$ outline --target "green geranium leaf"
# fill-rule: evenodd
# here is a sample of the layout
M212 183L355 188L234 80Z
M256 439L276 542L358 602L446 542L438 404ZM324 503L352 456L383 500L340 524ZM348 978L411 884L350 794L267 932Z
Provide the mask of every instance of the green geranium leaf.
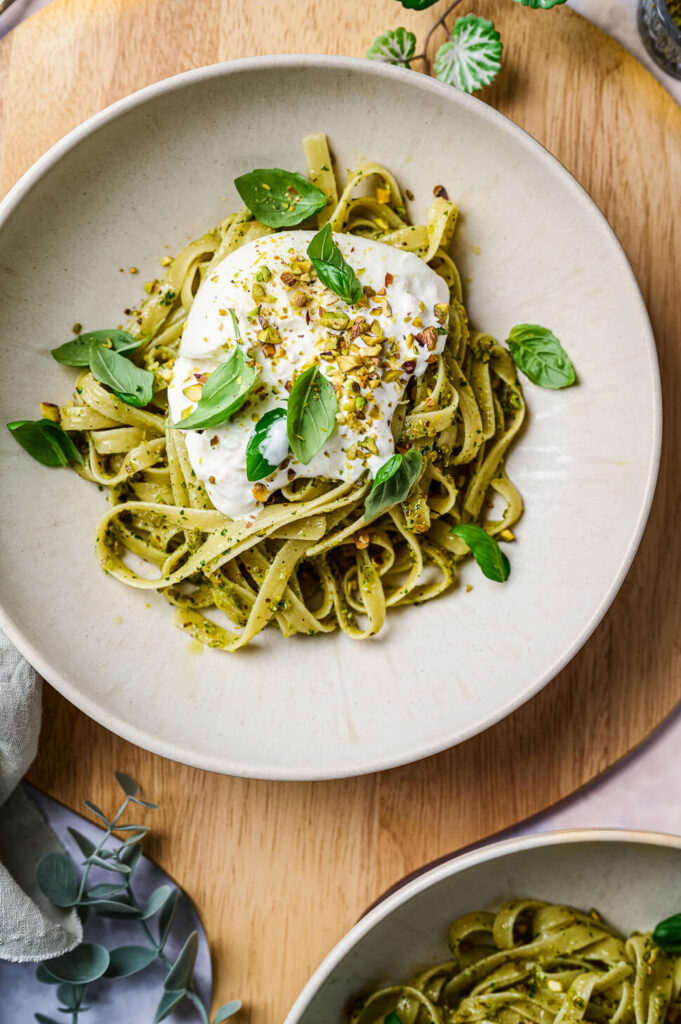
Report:
M198 949L198 934L195 930L188 937L176 960L170 969L164 983L164 991L169 992L185 991L191 983Z
M372 488L365 501L365 521L370 521L387 509L404 500L421 473L423 462L421 453L416 449L410 449L405 455L395 454L381 466L376 474Z
M406 68L410 68L409 60L414 56L416 44L416 35L402 27L392 30L388 30L376 37L366 53L366 58L394 65L401 65Z
M109 964L109 953L102 945L89 943L83 943L71 951L53 959L44 962L45 970L58 981L67 983L85 985L103 976Z
M261 369L258 363L246 357L242 348L238 344L227 360L211 373L204 387L196 409L186 418L172 425L176 428L184 430L205 428L218 426L228 421L233 414L243 405L258 379ZM145 806L151 806L141 801L135 800Z
M69 907L74 905L78 899L79 881L79 875L75 864L67 854L51 852L44 855L40 860L37 867L36 878L38 886L51 902L60 907Z
M363 296L363 288L354 271L344 259L340 250L333 239L331 226L328 222L312 239L307 248L307 252L322 283L349 304L357 303Z
M150 965L156 958L157 954L154 948L133 945L119 947L110 951L110 958L109 965L105 973L105 977L112 979L128 977L140 972Z
M501 66L502 45L499 34L491 21L474 15L467 15L455 21L452 33L453 41L446 42L438 50L435 57L435 74L438 79L468 93L479 90L493 81Z
M89 359L91 372L96 380L109 387L118 398L125 403L134 407L143 407L149 404L153 397L154 372L139 368L127 358L119 353L100 344L91 344Z
M327 202L327 195L296 172L274 168L272 169L256 169L235 179L234 184L245 205L261 223L272 228L289 227L297 225L325 207Z
M273 472L287 456L289 448L286 426L287 409L283 408L276 408L267 412L258 420L249 438L246 449L246 459L247 479L251 482L259 481Z
M287 428L288 440L292 451L297 460L306 466L310 462L332 435L336 425L336 414L338 410L337 398L333 386L315 365L307 369L296 378L289 396L287 415Z
M567 0L514 0L524 6L536 9L550 9L557 5L564 4Z
M8 423L7 427L18 442L31 456L42 464L51 467L64 467L71 461L83 464L83 457L70 437L59 425L48 419L42 419L37 421L24 420Z
M239 1000L234 1000L221 1006L218 1010L213 1020L213 1024L221 1024L240 1010L242 1005Z
M509 578L511 569L508 558L501 550L496 540L481 527L474 524L459 524L451 529L452 534L460 537L470 549L477 563L486 577L496 582L504 582Z
M116 329L88 332L50 351L54 358L59 363L72 367L86 367L90 365L89 352L91 343L97 343L122 354L135 349L141 345L145 339L136 339L126 331Z
M577 379L573 364L558 339L552 331L539 325L521 324L512 328L508 338L507 343L514 361L518 367L534 384L549 389L560 389L573 385Z

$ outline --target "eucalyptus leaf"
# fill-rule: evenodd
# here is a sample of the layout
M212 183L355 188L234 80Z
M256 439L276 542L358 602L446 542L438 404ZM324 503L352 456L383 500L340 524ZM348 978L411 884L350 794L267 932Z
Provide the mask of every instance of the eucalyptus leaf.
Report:
M414 56L416 45L416 35L402 27L395 29L388 30L378 35L366 52L366 58L394 65L403 66L408 69L410 68L410 59Z
M83 457L70 437L59 425L48 419L42 419L37 421L23 420L10 422L7 426L17 442L35 459L42 464L53 468L66 466L69 461L83 464Z
M251 482L259 481L273 472L287 456L289 448L286 425L280 422L287 419L287 410L283 408L275 408L265 413L256 423L247 443L246 452L246 461L247 479ZM274 453L276 460L271 459Z
M95 852L96 848L95 844L89 839L77 830L69 826L68 831L78 846L85 858L88 858Z
M98 884L89 889L87 893L88 900L106 899L113 895L118 895L125 886L125 882L122 881L118 883L106 883Z
M163 947L168 937L175 915L180 894L178 889L175 888L164 905L160 913L158 922L159 936L159 945Z
M129 835L123 842L123 847L126 847L134 845L140 842L149 831L148 827L141 827Z
M139 784L127 774L121 772L115 771L114 774L116 780L119 786L125 795L129 797L135 797L138 793L140 789Z
M41 1013L34 1013L34 1019L40 1024L61 1024L61 1022L56 1021L54 1018L47 1016Z
M434 68L437 79L468 93L479 90L493 81L501 67L502 46L499 34L491 21L472 14L456 19L452 32L452 40L441 45L435 56Z
M504 582L509 578L511 570L509 560L495 539L481 527L475 524L459 524L451 529L452 534L461 538L470 549L483 574L488 578L496 582Z
M150 947L130 945L132 946L123 946L110 950L109 957L109 965L104 976L110 979L117 979L131 976L142 971L155 961L157 954L155 949Z
M105 972L109 963L109 955L107 950L99 944L87 943L82 943L74 949L60 956L44 962L45 970L59 981L75 984L87 984L100 978Z
M205 385L196 409L186 418L172 425L176 428L184 430L214 427L225 423L244 403L258 379L260 372L260 365L253 360L247 359L242 348L238 345L228 359L211 373ZM135 800L144 806L156 806Z
M141 911L130 902L130 897L126 894L116 895L107 899L99 900L89 905L94 913L100 917L113 920L133 920L141 918Z
M90 863L105 870L123 875L128 875L130 872L130 867L125 864L122 864L113 858L105 859L99 855L93 855L90 859Z
M327 203L327 195L296 172L274 168L272 169L256 169L235 179L234 184L245 205L261 223L271 228L290 227L297 225L325 207Z
M389 508L406 499L412 487L422 472L423 460L420 451L416 449L410 449L403 455L396 453L378 470L371 490L365 500L365 522L372 520Z
M132 797L131 800L137 805L145 807L149 809L158 809L159 805L155 803L143 800L137 797Z
M136 869L142 853L141 847L137 844L129 846L125 846L120 849L118 856L118 861L124 866L129 867L129 873L127 876L128 881L132 878Z
M40 889L52 903L59 907L71 907L77 902L80 882L79 875L75 864L67 854L51 852L44 855L38 863L36 874L36 880Z
M122 354L133 350L140 346L145 339L136 339L128 332L118 329L102 330L85 333L50 351L56 362L72 367L88 367L90 363L90 347L91 343L100 344Z
M653 941L666 952L674 954L681 953L681 914L675 914L659 922L656 926L652 934Z
M102 810L94 803L88 800L83 801L85 807L89 810L108 828L111 824Z
M289 396L287 414L287 434L290 447L297 460L306 466L330 438L335 428L338 405L335 391L332 385L320 371L318 366L314 365L301 373L295 380Z
M144 908L141 919L146 920L152 917L162 909L172 895L173 891L169 885L163 885L152 891Z
M186 996L186 991L180 991L164 992L156 1010L154 1018L154 1024L165 1019Z
M85 989L85 986L66 983L60 983L57 989L57 998L68 1010L73 1011L78 1009L82 1000Z
M139 368L126 357L111 349L107 349L100 344L91 344L90 349L90 369L95 379L110 388L121 401L134 407L143 407L149 404L153 397L154 374L150 371Z
M313 237L308 246L307 253L322 283L349 304L358 303L363 296L363 288L354 271L345 260L339 248L334 241L330 224L328 223Z
M552 331L539 325L521 324L512 328L507 341L512 357L518 367L534 384L549 389L557 390L573 385L576 380L575 369L569 357Z
M36 974L36 979L43 984L58 985L58 981L47 972L42 963L37 965Z
M164 990L168 992L184 991L191 984L198 948L198 933L194 930L188 937L177 958L171 967L164 983Z
M241 1009L242 1003L238 1000L234 1000L222 1005L217 1011L212 1024L221 1024L232 1016Z

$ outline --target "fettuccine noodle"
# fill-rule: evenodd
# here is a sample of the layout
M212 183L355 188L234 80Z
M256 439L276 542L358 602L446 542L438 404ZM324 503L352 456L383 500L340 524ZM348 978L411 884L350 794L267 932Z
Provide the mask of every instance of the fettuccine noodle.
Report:
M595 914L533 900L522 900L505 903L496 914L481 912L468 914L455 921L449 929L450 960L420 972L406 984L386 987L371 994L352 1016L352 1024L381 1024L394 1012L402 1024L474 1024L479 1021L500 1024L579 1024L583 1021L613 1024L671 1024L678 1016L681 991L681 958L664 953L647 934L633 934L628 940L621 937Z
M372 482L366 475L352 484L316 478L296 481L273 496L253 521L233 521L214 509L205 489L192 470L181 431L169 429L166 390L188 313L201 282L228 253L269 232L246 208L231 216L169 260L162 279L154 282L127 329L145 343L130 354L136 364L154 372L158 389L150 406L140 410L120 401L87 371L80 375L73 401L61 409L61 426L74 433L85 458L85 467L73 467L87 479L109 489L111 507L97 528L96 548L103 570L131 587L158 591L176 608L175 623L208 646L234 651L249 643L270 622L285 635L326 633L338 629L359 640L379 632L389 608L430 601L455 584L457 562L469 553L464 541L449 532L459 522L479 523L491 534L513 540L510 529L522 513L522 500L503 467L506 453L523 422L524 402L511 355L489 335L469 329L458 271L448 252L458 214L454 204L442 196L434 199L425 224L409 225L398 183L382 165L366 164L350 175L344 189L339 189L324 135L304 140L311 180L326 192L331 202L316 218L319 226L329 221L334 231L360 234L416 253L444 278L450 290L449 331L444 352L409 388L392 426L398 452L416 446L423 455L423 472L407 499L366 524L363 504ZM504 510L489 518L495 497Z

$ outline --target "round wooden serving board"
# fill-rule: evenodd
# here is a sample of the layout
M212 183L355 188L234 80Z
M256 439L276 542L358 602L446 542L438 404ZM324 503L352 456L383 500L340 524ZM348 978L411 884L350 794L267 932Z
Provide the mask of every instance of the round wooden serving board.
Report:
M559 800L621 758L653 730L681 698L681 531L678 526L681 491L678 453L681 449L681 216L681 110L645 70L617 44L569 10L533 11L504 0L477 0L475 13L493 16L505 42L505 65L496 85L482 95L545 144L583 183L615 228L634 267L650 311L659 349L665 405L665 440L659 486L651 520L633 568L610 613L573 663L533 701L485 734L430 760L374 776L319 784L255 782L206 774L138 750L91 722L48 688L40 753L30 780L73 808L86 796L109 808L116 798L112 772L117 767L137 777L162 809L146 814L155 832L148 849L188 892L201 912L215 953L217 998L242 997L248 1008L241 1021L278 1024L315 965L367 906L398 879L424 863L509 826ZM56 0L0 43L0 195L55 140L97 110L146 84L189 68L246 55L302 51L360 55L377 32L403 23L422 38L439 8L422 13L404 10L392 0L270 1L266 4L242 4L232 0Z

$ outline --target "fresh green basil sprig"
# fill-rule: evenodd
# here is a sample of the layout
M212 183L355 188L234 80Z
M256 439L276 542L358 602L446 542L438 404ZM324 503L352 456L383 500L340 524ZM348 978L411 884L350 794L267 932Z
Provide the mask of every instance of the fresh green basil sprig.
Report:
M320 189L312 184L300 174L276 168L270 169L257 169L236 178L234 184L242 200L246 206L262 224L272 228L291 227L299 224L324 208L327 202L327 195Z
M241 347L237 346L227 360L211 373L204 387L196 409L185 419L173 424L175 428L186 430L201 429L218 426L228 421L235 412L243 405L258 379L261 369L257 362L246 357Z
M509 578L511 569L509 560L495 539L481 527L475 524L459 524L451 529L451 533L461 538L470 549L483 574L488 578L496 582L504 582Z
M372 488L365 500L365 521L370 521L387 509L406 499L413 485L421 474L423 462L421 452L417 449L410 449L403 455L397 452L381 466L376 474Z
M577 379L573 364L558 339L551 330L539 325L521 324L511 328L507 343L514 361L520 370L536 385L549 389L560 389L573 385Z
M278 429L275 424L287 418L287 409L279 407L268 411L257 422L252 433L249 438L246 449L246 461L247 479L251 482L258 481L271 474L282 462L288 453L288 436L284 431L285 450L276 453L281 456L275 463L270 462L263 453L263 449L271 442L272 431Z
M354 271L344 259L340 250L333 239L331 227L328 222L313 238L307 247L307 253L321 281L336 294L349 304L357 303L363 296L363 288Z
M78 1024L81 1014L89 1008L85 1004L86 992L91 1002L97 997L87 988L102 979L117 981L136 975L159 962L167 969L163 989L154 1018L155 1023L163 1020L184 1000L192 1002L198 1011L203 1024L211 1024L208 1013L194 981L194 971L198 948L198 932L191 932L173 962L164 951L172 932L180 891L164 884L153 890L142 904L138 900L133 883L142 855L141 842L150 830L147 826L129 822L126 812L136 806L156 810L157 805L141 799L137 782L125 773L114 772L125 798L111 820L96 804L86 800L85 804L104 829L98 843L72 827L68 829L83 858L83 872L67 853L51 852L44 855L37 865L36 882L43 894L59 908L75 908L85 924L90 916L139 922L144 945L122 945L109 949L99 943L83 942L69 952L41 963L36 972L37 981L55 986L60 1011L69 1013L71 1024ZM232 1001L221 1006L212 1020L212 1024L222 1024L241 1008L240 1002ZM104 870L113 876L110 882L91 885L90 873L93 869ZM36 1012L37 1024L59 1024L54 1018Z
M675 914L659 922L656 926L652 934L653 941L666 952L674 954L681 954L681 914Z
M287 413L287 433L290 447L295 457L300 463L307 465L328 440L335 429L338 406L336 394L332 385L320 371L318 366L314 364L297 377L289 394Z
M63 365L74 367L86 367L90 365L90 347L92 343L100 344L121 354L134 350L142 344L145 339L136 339L128 332L117 329L99 330L85 333L51 350L51 354L55 360Z
M92 343L90 347L89 365L94 378L111 389L117 397L127 404L136 407L144 407L152 401L154 393L154 375L152 371L141 369L120 353L99 343Z
M23 420L7 423L8 428L20 445L35 459L42 464L51 467L64 467L70 462L84 463L83 457L71 438L59 425L48 419L42 419L35 421Z

